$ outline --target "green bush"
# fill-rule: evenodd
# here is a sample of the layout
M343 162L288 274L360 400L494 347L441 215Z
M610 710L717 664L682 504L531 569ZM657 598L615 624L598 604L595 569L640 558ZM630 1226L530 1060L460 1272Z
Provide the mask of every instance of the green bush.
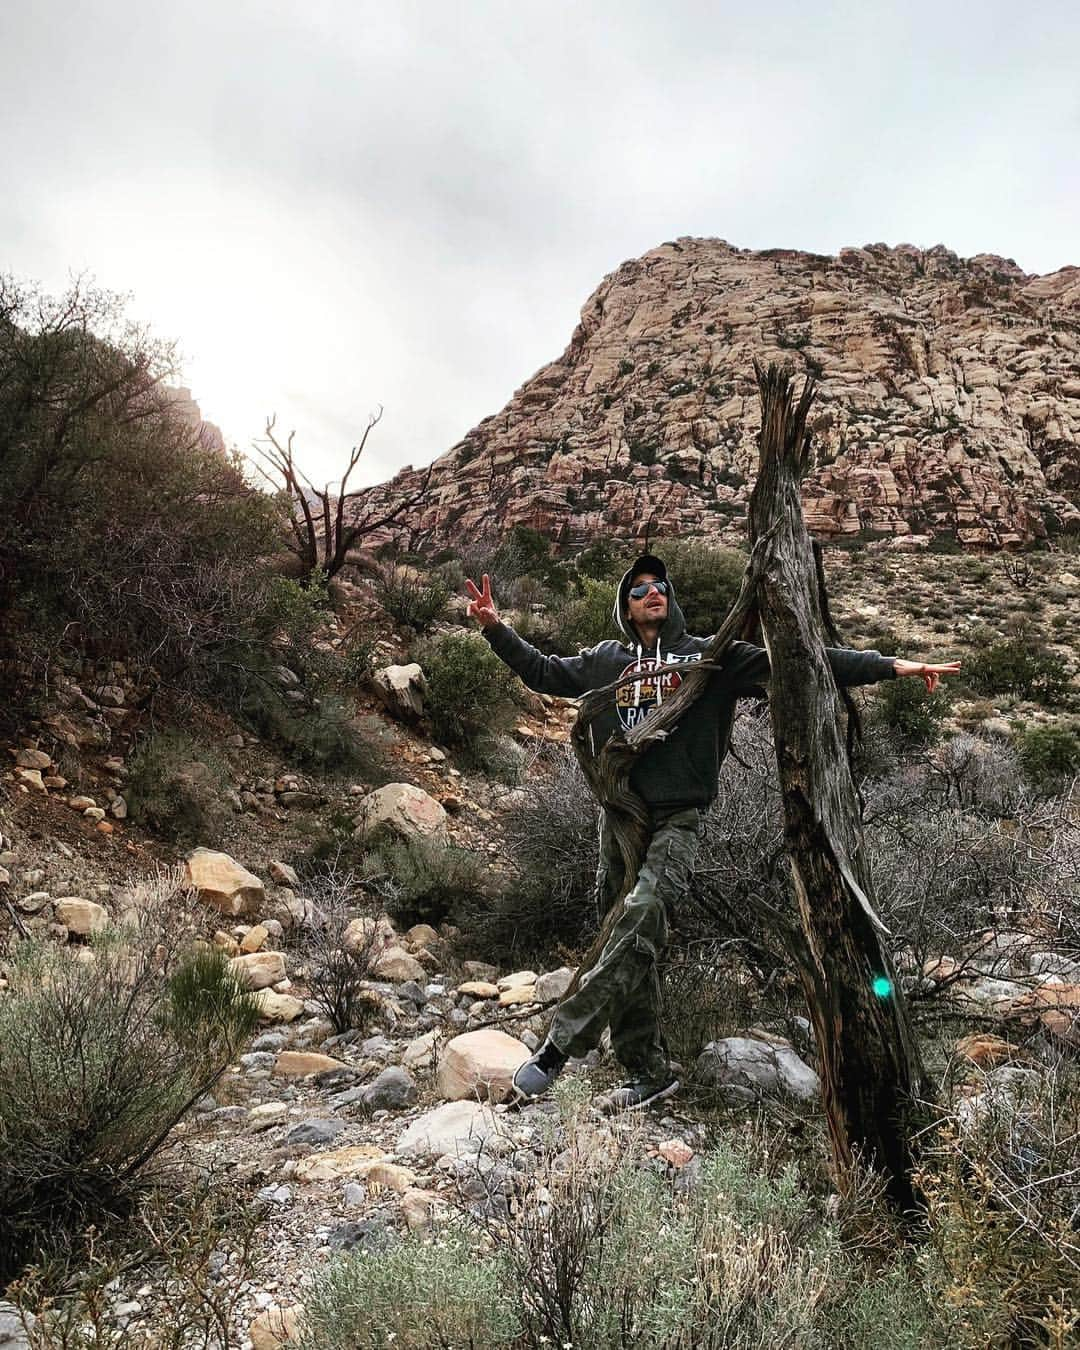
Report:
M967 683L977 692L989 695L1011 694L1018 697L1053 705L1060 702L1068 684L1069 674L1060 657L1049 651L1036 635L1023 634L1002 641L990 642L965 662L964 673Z
M398 925L407 927L419 923L435 925L454 917L463 902L474 903L488 892L489 866L486 859L471 851L417 838L382 846L377 850L378 870L384 875L381 885L386 911Z
M417 646L414 657L422 667L427 681L425 708L436 739L464 746L478 736L497 731L507 726L513 714L514 676L478 634L451 632Z
M557 614L554 627L559 650L564 654L572 655L583 649L593 647L602 641L618 638L613 618L616 594L616 584L584 577L581 582L580 593L566 603Z
M1061 790L1071 778L1080 773L1080 736L1073 727L1060 723L1048 726L1031 727L1023 732L1019 739L1018 747L1021 763L1028 777L1042 790L1052 792Z
M396 622L417 632L425 632L437 620L443 617L450 594L450 588L444 578L436 573L424 574L415 568L403 566L393 566L382 569L376 584L376 590L380 603Z
M685 540L657 544L652 550L664 560L673 583L677 599L686 619L688 631L696 635L706 636L716 632L737 596L746 564L746 556L738 550L711 545L701 540Z
M224 955L216 951L179 951L153 914L142 927L128 927L102 935L92 947L92 960L78 959L73 951L29 942L16 949L9 990L0 1003L0 1284L27 1262L105 1215L121 1213L132 1201L146 1167L163 1148L172 1128L217 1080L257 1024L257 1006L229 972ZM165 886L159 900L174 915L181 896Z
M125 784L125 795L131 819L174 842L206 841L214 836L224 817L223 795L226 785L224 769L215 754L181 731L162 731L142 741L129 761L129 774Z
M551 542L537 530L520 524L514 526L499 545L487 569L502 587L521 577L531 577L541 582L551 591L557 594L564 594L568 588L570 576L567 566L555 558Z
M883 681L877 688L873 704L872 720L895 735L905 747L927 747L937 742L941 735L942 723L948 715L949 701L947 693L941 687L933 694L928 693L921 679L909 678Z

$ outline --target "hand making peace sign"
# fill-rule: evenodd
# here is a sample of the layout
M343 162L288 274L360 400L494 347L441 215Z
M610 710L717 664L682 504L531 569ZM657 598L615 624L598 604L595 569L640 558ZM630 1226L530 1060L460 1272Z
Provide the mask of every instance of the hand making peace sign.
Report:
M468 615L477 619L481 626L485 628L498 624L500 620L492 599L489 574L482 575L482 591L471 579L467 579L465 585L471 601L467 611Z

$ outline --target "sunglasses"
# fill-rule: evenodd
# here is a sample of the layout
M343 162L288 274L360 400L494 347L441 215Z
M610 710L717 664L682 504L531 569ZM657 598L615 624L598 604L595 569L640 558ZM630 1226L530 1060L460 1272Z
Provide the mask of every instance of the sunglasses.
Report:
M628 593L630 597L639 600L647 596L650 591L654 589L661 595L667 595L669 587L667 582L662 580L641 583L630 588Z

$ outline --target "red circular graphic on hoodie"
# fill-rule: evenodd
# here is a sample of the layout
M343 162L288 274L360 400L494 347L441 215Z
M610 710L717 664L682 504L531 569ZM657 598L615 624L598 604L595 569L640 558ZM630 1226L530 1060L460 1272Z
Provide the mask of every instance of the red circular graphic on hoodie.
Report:
M619 678L640 673L640 679L621 685L615 692L616 710L622 727L627 730L631 729L663 701L669 698L682 683L682 678L677 665L658 662L655 657L643 657L638 661L632 662L624 669Z

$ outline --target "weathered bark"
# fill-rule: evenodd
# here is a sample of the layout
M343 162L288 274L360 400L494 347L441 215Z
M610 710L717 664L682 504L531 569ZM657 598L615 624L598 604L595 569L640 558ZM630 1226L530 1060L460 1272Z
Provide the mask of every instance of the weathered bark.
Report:
M884 1171L892 1200L903 1209L913 1206L913 1144L922 1120L919 1103L931 1095L881 924L874 911L857 798L842 739L840 699L824 649L822 626L823 603L810 540L802 516L799 485L808 461L807 415L814 392L809 380L796 405L788 372L773 367L757 373L763 411L758 478L750 500L750 534L757 566L756 596L771 667L769 703L784 805L786 842L806 942L798 964L816 1036L825 1107L839 1180L849 1176L857 1156Z

